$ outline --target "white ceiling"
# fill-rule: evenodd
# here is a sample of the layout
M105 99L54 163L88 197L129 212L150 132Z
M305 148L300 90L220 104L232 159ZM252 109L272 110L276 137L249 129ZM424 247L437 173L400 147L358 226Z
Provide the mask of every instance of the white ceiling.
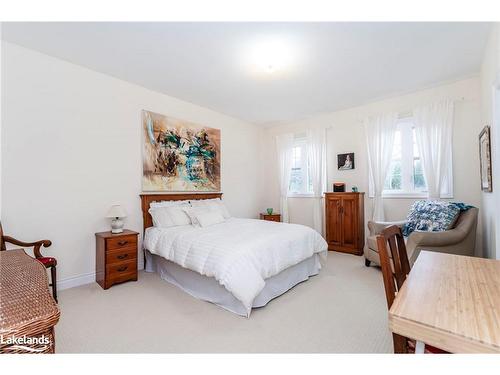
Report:
M376 99L423 88L438 83L466 77L478 72L490 25L486 23L3 23L3 39L143 86L253 123L266 124L298 120L319 113L332 111L357 105ZM289 69L273 74L256 74L249 68L245 53L255 41L263 38L283 38L293 48L296 58Z

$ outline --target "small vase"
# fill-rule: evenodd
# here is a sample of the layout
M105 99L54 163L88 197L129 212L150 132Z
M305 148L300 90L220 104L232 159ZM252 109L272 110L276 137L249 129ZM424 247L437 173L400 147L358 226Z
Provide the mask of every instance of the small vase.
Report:
M266 210L268 215L272 215L273 213L273 208L267 208Z

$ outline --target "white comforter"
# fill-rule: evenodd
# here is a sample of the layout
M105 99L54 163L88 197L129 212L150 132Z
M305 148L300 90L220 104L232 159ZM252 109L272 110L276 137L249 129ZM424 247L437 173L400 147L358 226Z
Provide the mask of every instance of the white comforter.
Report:
M304 260L319 252L326 258L327 243L317 232L308 227L295 224L287 224L260 220L232 218L223 223L201 228L189 225L164 229L151 227L146 230L144 245L147 250L178 264L183 267L209 277L213 277L239 300L243 303L249 314L254 299L264 287L266 279L275 275L283 270Z

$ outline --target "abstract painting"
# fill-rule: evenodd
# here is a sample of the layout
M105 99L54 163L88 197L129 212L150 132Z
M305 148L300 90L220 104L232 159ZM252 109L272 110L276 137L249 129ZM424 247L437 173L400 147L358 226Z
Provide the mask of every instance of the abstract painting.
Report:
M143 191L220 191L220 129L211 128L144 110L142 114L143 142Z

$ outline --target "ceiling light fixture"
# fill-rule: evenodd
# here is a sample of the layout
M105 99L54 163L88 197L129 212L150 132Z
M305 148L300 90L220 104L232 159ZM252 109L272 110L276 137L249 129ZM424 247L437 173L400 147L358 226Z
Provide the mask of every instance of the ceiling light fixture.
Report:
M256 41L249 49L249 54L248 59L254 71L262 73L272 74L276 72L285 70L291 66L294 59L293 49L291 47L290 43L283 39L279 38L267 38Z

